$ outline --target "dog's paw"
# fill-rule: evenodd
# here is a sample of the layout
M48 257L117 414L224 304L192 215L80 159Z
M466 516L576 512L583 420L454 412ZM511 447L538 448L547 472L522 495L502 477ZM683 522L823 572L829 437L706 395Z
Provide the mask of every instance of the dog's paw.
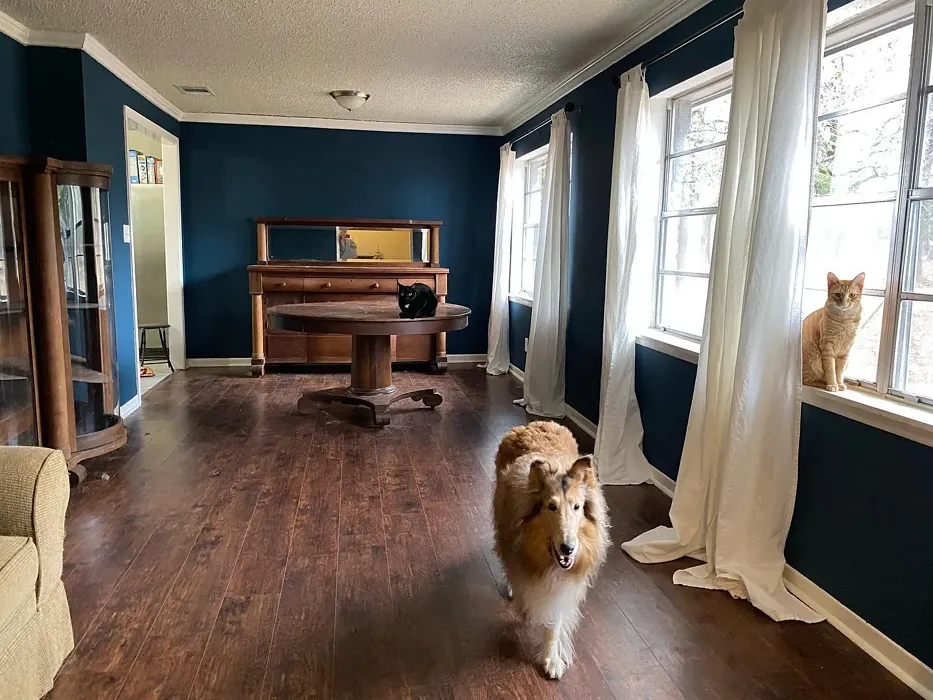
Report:
M555 650L549 652L543 651L539 656L539 662L545 675L548 679L555 680L561 679L567 669L568 665Z

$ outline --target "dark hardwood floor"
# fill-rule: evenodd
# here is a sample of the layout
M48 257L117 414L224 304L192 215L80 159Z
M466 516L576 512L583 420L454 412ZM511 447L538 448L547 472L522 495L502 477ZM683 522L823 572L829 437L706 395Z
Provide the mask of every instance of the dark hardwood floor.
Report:
M259 380L218 371L178 372L146 394L142 409L129 419L130 441L121 451L90 464L89 480L73 492L67 519L65 578L78 643L48 698L67 700L119 698L389 698L393 699L596 698L671 700L784 698L849 700L915 698L908 689L828 625L776 624L728 595L673 586L670 576L681 564L642 566L625 557L617 543L666 520L669 500L651 486L607 488L615 542L608 563L586 603L584 622L576 637L578 660L561 682L544 681L531 661L535 639L519 627L499 594L504 581L491 549L492 458L499 438L526 415L510 402L521 390L511 377L490 378L476 369L458 369L442 377L397 372L399 386L437 385L446 400L435 412L405 401L393 410L391 426L377 431L360 425L366 414L338 404L309 417L294 412L299 391L345 381L345 376L271 374Z

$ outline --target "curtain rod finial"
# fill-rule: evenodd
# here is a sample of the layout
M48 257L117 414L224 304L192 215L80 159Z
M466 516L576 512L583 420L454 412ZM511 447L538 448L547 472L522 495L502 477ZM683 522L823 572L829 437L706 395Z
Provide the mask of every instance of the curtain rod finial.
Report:
M573 112L576 108L576 106L574 102L569 102L565 105L564 110L566 112Z
M612 77L612 82L615 88L620 89L621 87L621 77L617 75Z

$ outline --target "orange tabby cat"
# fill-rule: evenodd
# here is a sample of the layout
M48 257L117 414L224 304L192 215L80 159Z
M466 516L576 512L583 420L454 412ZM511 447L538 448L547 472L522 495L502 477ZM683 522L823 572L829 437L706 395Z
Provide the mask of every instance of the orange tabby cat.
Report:
M830 391L845 391L844 376L849 353L855 340L862 313L861 298L866 274L861 273L851 280L841 280L830 271L827 276L828 290L827 300L824 307L813 312L804 319L802 331L802 378L805 385L824 388Z

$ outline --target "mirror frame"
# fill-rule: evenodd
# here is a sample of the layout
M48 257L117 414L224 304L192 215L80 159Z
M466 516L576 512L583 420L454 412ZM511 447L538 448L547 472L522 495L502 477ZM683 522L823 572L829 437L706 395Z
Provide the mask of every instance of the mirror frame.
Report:
M323 219L290 217L268 218L254 218L257 234L257 264L296 265L348 265L345 261L269 260L269 230L270 226L312 227L331 226L345 228L389 229L402 228L421 228L430 230L429 244L430 248L428 262L394 262L378 263L387 267L439 267L439 241L440 229L443 222L437 221L374 219Z

